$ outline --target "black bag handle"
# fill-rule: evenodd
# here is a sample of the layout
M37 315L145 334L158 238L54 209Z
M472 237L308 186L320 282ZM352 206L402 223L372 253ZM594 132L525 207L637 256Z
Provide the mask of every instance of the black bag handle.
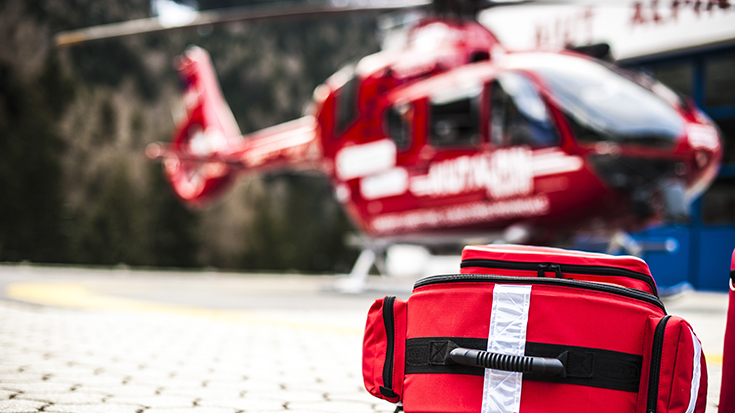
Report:
M547 264L538 264L537 271L537 276L540 278L544 278L547 271L554 272L556 278L563 278L563 276L560 265L551 263Z
M563 361L556 358L549 358L530 356L520 356L506 355L480 350L463 348L459 347L452 350L449 355L452 360L459 364L514 372L529 373L555 376L559 375L564 376L565 368Z

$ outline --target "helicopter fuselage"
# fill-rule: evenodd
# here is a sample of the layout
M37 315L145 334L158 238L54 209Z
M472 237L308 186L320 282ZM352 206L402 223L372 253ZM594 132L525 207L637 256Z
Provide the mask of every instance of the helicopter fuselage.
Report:
M372 238L425 237L452 233L484 234L520 225L527 230L526 240L548 241L585 229L634 229L651 223L686 218L688 204L701 193L716 175L722 150L718 129L700 110L658 82L622 71L608 64L571 52L506 52L488 29L474 21L428 19L411 30L405 49L377 53L339 71L315 90L313 115L242 137L219 91L210 61L202 49L192 49L180 60L179 69L185 82L186 118L177 126L171 146L150 148L149 155L163 158L166 172L179 198L195 206L218 198L240 174L289 169L322 171L334 185L336 195L360 231Z

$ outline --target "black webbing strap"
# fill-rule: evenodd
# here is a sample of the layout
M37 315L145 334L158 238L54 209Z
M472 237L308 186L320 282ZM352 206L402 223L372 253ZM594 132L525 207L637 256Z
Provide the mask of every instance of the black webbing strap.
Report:
M560 358L564 363L566 372L561 376L547 376L525 373L522 378L528 380L579 385L632 392L638 392L642 365L642 356L626 353L600 349L530 342L526 342L525 356ZM485 350L487 346L487 339L454 337L408 338L406 345L406 363L405 374L445 374L484 375L484 368L455 364L448 355L451 350L450 341L460 347Z

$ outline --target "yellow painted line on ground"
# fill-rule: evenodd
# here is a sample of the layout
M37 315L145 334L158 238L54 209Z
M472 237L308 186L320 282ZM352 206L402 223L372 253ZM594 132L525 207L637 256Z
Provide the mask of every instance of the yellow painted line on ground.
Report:
M319 324L291 322L269 318L265 316L241 310L215 309L152 302L138 299L119 297L97 293L88 289L82 282L25 282L6 285L6 293L8 297L22 301L49 306L101 311L134 312L139 312L192 317L227 322L311 330L353 335L362 335L363 331L358 328L346 328Z
M100 294L90 290L81 282L29 282L9 284L6 288L6 294L11 298L22 301L51 306L102 311L139 312L194 317L226 322L310 330L352 335L362 335L363 331L358 328L347 328L316 324L290 322L272 319L253 313L241 310L211 309L170 304L165 304L136 299ZM707 363L722 365L722 355L717 354L713 355L705 354Z
M705 357L708 364L719 364L721 365L723 360L723 356L721 355L709 355L705 354Z

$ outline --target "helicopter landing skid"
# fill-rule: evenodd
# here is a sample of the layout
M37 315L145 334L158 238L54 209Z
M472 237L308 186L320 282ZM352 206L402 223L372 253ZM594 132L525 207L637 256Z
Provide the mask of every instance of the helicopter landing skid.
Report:
M608 246L607 253L612 254L618 253L623 251L637 257L641 257L644 251L643 246L627 232L621 231L616 231L610 239Z
M354 294L362 292L364 290L368 274L375 260L375 252L369 249L364 249L360 254L348 276L335 281L334 286L335 290L342 293L349 293Z
M411 235L391 238L373 239L357 236L349 237L346 242L361 251L349 274L336 279L330 289L339 293L356 294L364 292L367 288L368 275L374 267L381 277L394 279L388 283L398 289L396 279L401 279L420 278L438 272L446 273L459 271L459 254L465 245L497 243L522 243L530 233L530 229L525 225L517 224L503 232L482 234L460 233L437 235Z
M603 252L614 255L627 254L640 257L649 252L655 252L671 254L676 253L679 249L679 243L675 237L657 237L639 236L635 237L624 231L620 230L606 236L579 236L575 238L574 243L564 247L589 251Z

